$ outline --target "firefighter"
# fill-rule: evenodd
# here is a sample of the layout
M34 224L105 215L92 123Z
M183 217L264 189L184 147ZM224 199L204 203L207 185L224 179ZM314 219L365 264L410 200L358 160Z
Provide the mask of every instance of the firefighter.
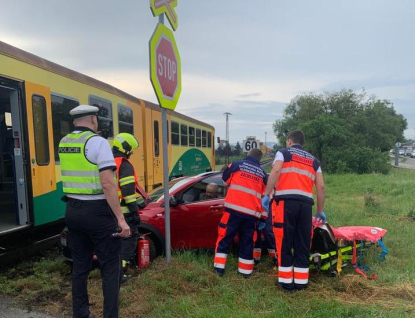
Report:
M215 250L214 267L220 277L224 274L229 249L231 242L238 233L239 239L239 249L238 272L245 277L249 277L252 273L254 266L253 251L257 224L260 219L265 220L269 214L261 208L261 196L265 189L267 179L267 175L260 165L260 161L262 158L262 152L258 149L252 149L248 154L247 158L241 161L232 162L223 172L223 180L228 189L224 204L225 211L221 220L218 226L218 236Z
M115 236L126 237L130 236L130 230L121 211L114 178L114 171L116 167L110 146L107 141L96 133L98 128L98 107L86 105L80 105L71 110L70 114L74 119L74 131L65 136L59 143L59 152L63 191L66 195L62 198L67 204L66 208L65 221L69 232L68 241L73 261L72 282L72 292L73 318L93 317L89 310L89 305L87 289L87 281L89 273L92 267L93 253L97 254L103 281L102 287L104 299L103 314L104 318L117 318L119 309L118 305L119 291L121 240Z
M130 278L126 275L126 271L137 245L138 235L138 230L137 228L140 223L140 217L138 213L138 209L136 193L138 186L138 180L133 166L128 160L135 149L139 146L138 142L134 136L128 133L120 133L115 137L113 147L113 152L117 168L116 170L117 174L118 194L120 201L122 212L127 223L130 227L131 232L131 236L123 239L121 256L122 262L122 269L121 282L123 283Z
M289 133L287 137L287 148L281 149L277 152L264 194L263 203L264 208L269 206L269 196L275 187L274 197L271 205L276 246L278 257L278 282L285 292L290 292L307 288L309 273L309 257L312 229L313 186L316 186L317 202L316 220L326 221L326 217L323 211L325 198L324 182L319 161L303 149L304 135L302 131L296 130Z

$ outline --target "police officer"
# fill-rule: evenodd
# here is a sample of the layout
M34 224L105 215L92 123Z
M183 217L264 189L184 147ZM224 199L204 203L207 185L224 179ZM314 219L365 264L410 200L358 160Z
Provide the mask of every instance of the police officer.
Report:
M98 258L103 284L103 294L104 298L103 317L108 318L118 318L118 306L120 267L121 240L113 235L118 232L118 236L127 238L130 234L130 230L121 211L114 174L116 167L111 149L107 141L96 133L98 128L98 107L82 105L71 110L70 114L74 119L74 130L62 139L59 145L59 153L61 169L64 199L67 203L65 219L69 232L69 246L73 260L72 285L73 318L94 317L89 311L89 303L87 289L87 279L92 266L93 253L95 252Z
M114 140L113 152L117 169L118 196L119 196L122 212L126 221L130 228L131 232L131 236L123 239L121 256L122 262L122 271L121 282L123 283L129 278L126 274L128 264L133 255L137 245L138 236L138 232L137 228L140 222L140 217L138 213L138 209L136 193L138 188L138 180L133 166L128 160L135 149L139 146L138 142L134 136L128 133L119 133Z
M255 239L255 231L258 220L267 218L268 212L264 211L261 206L261 196L265 189L267 179L267 175L260 165L260 161L262 158L262 152L258 149L252 149L248 154L247 158L241 161L234 162L227 167L223 173L223 180L228 189L224 204L225 208L225 212L218 226L218 237L216 245L214 261L214 267L217 273L222 276L225 270L229 247L237 233L239 236L239 249L238 272L245 277L251 276L254 266L253 251L253 247Z
M269 206L269 195L275 189L274 197L271 204L275 238L278 257L278 282L284 291L291 292L295 289L301 290L307 287L309 275L309 258L312 224L313 189L316 185L317 203L316 219L325 222L326 217L323 211L325 198L324 182L319 161L303 149L304 135L302 131L296 130L289 133L287 137L287 148L281 149L277 152L264 194L263 203L264 208Z

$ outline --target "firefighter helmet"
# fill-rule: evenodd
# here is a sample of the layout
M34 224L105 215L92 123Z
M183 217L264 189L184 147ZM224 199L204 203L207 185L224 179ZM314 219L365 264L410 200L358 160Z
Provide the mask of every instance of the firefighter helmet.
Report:
M121 152L127 155L127 156L131 154L134 149L138 148L139 144L136 138L132 135L128 133L121 133L116 136L114 140L113 149Z

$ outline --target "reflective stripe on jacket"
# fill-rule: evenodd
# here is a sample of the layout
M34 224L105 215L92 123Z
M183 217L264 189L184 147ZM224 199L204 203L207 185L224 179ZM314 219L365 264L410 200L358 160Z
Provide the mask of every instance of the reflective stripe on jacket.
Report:
M97 194L103 194L103 191L98 166L88 161L85 155L85 144L90 138L98 135L90 131L85 131L78 133L70 133L61 140L59 144L59 153L63 190L64 193L69 194L84 194L88 195Z
M299 146L296 145L290 148L286 148L279 150L284 155L284 161L277 184L277 187L275 193L276 200L287 199L295 199L308 202L314 205L313 194L313 188L315 183L316 173L317 170L320 166L319 162L311 155Z
M265 190L266 182L266 174L260 166L258 162L248 158L247 159L234 163L227 168L230 170L224 172L224 181L230 185L227 192L224 204L226 210L233 212L234 211L259 219L260 218L266 219L268 217L268 213L262 209L261 202L261 197ZM225 178L229 175L228 179Z
M118 194L120 201L121 209L123 213L129 213L131 212L128 207L127 204L131 203L137 200L136 191L138 184L138 179L136 175L135 170L133 175L120 175L120 167L124 161L129 163L127 159L123 157L115 157L116 168L117 182L117 188ZM134 184L134 192L128 196L124 196L121 190L122 186L128 185L129 184Z

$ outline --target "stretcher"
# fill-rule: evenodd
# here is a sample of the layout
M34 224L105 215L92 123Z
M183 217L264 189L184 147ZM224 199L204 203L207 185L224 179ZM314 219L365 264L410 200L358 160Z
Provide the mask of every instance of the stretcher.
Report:
M380 260L384 261L385 257L388 252L383 242L383 238L387 230L378 227L360 226L341 227L337 228L331 227L328 223L324 224L313 221L313 234L310 255L310 268L325 272L333 276L340 276L343 267L351 264L356 272L366 278L373 279L377 278L377 274L369 275L365 274L370 270L370 267L363 265L363 261L364 251L371 246L379 246L382 251L379 256Z

